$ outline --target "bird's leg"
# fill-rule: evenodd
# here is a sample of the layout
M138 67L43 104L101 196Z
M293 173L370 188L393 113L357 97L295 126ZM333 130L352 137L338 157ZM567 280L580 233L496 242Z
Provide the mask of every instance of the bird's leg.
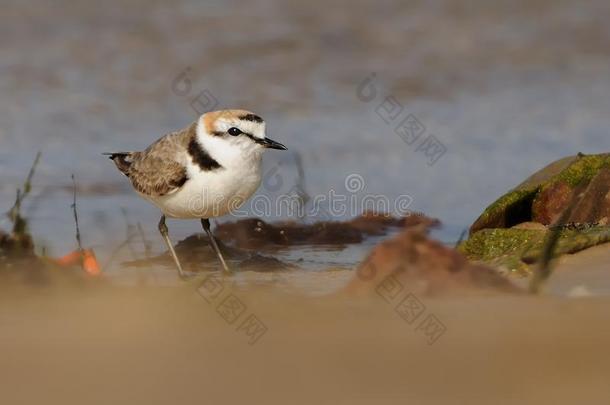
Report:
M168 228L165 223L166 218L165 215L162 215L158 227L161 234L172 256L178 270L180 278L185 279L186 277L176 253L172 244L169 237L169 233Z
M224 259L217 243L210 229L210 223L209 219L201 219L201 223L203 228L206 232L209 238L211 244L217 256L220 261L223 268L226 273L231 273L231 272Z

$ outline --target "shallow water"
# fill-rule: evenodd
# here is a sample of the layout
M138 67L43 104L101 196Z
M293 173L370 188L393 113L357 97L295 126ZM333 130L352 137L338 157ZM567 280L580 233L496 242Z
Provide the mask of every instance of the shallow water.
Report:
M413 200L409 208L440 218L446 226L437 237L453 242L489 202L549 161L578 152L592 153L610 150L610 47L609 2L600 0L583 3L543 1L515 2L382 2L349 1L290 4L276 0L207 2L184 0L168 3L131 0L115 3L59 1L52 4L40 1L6 1L0 11L0 91L0 167L3 177L0 200L7 210L38 149L44 153L26 209L38 244L59 255L75 248L69 175L75 172L80 189L78 205L85 244L96 249L103 262L126 235L124 209L131 224L141 223L156 252L163 248L155 229L159 213L136 196L101 151L141 149L166 132L188 125L197 115L189 102L207 89L222 107L237 106L254 110L267 119L269 136L288 145L290 152L269 152L265 158L266 181L258 194L274 197L289 192L298 181L297 156L302 160L305 189L310 196L327 195L331 189L361 201L365 194L384 195L390 203L407 194ZM421 139L433 134L447 150L432 166L417 143L408 146L394 131L397 121L412 113L426 129ZM307 257L307 267L313 270L327 266L348 266L359 261L374 241L339 253L299 249L287 255ZM390 95L405 108L401 115L389 124L377 113L379 104ZM170 228L175 242L200 229L197 223L171 221ZM375 99L365 102L357 87L374 72ZM357 173L364 181L355 194L346 189L346 177ZM175 80L189 66L190 89Z

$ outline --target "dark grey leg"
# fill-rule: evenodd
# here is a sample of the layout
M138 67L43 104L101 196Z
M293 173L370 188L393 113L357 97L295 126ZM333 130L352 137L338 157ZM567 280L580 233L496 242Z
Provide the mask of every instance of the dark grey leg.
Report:
M211 244L225 272L229 273L231 272L224 259L216 241L210 229L210 223L208 219L201 219L201 223L203 228L206 232L209 238Z
M176 253L172 244L170 240L169 235L168 228L165 223L166 218L164 214L160 220L158 227L161 234L172 256L178 270L179 276L183 279L187 278L186 277Z

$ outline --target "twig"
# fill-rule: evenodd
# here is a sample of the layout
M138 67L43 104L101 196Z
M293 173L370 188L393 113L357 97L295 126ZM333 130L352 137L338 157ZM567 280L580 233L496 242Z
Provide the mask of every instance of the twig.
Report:
M14 223L20 215L21 204L22 198L21 189L17 187L16 192L16 196L15 201L13 206L10 210L8 214L10 220Z
M455 248L456 250L463 241L468 231L468 229L464 229L461 233L457 241L454 246L454 250Z
M83 253L83 250L80 231L78 219L77 208L76 198L77 188L74 174L72 174L71 179L72 177L73 187L73 203L71 206L74 216L76 231L76 239L79 251Z
M21 201L21 189L17 187L16 192L16 196L15 201L13 206L9 212L9 216L13 222L20 211Z
M31 190L31 182L35 172L35 170L39 162L41 156L41 152L39 151L36 156L32 166L29 173L28 174L26 181L24 185L23 197L27 196L27 194L29 194Z
M39 151L36 156L24 183L23 187L17 189L16 199L13 207L9 210L8 215L11 220L14 224L13 232L18 233L25 232L25 221L21 217L21 207L22 203L26 196L30 193L32 188L31 184L37 166L40 160L41 152Z

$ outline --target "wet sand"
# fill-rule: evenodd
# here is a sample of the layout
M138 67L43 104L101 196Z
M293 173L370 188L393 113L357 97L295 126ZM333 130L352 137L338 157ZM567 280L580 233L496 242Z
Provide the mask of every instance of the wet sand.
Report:
M605 244L593 247L573 255L563 255L556 263L555 268L549 284L547 288L550 293L563 295L610 296L610 281L607 274L610 270L610 243Z

